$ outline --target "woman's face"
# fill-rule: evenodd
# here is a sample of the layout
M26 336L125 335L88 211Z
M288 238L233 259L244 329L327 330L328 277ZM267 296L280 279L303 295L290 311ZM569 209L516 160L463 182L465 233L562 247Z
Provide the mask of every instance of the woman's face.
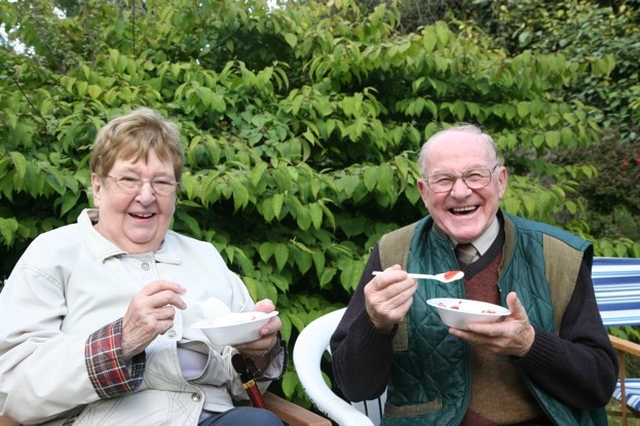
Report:
M141 187L131 193L126 192L119 188L115 181L108 177L102 177L92 174L92 186L95 204L99 212L99 222L95 225L99 233L123 250L129 253L142 253L156 251L163 240L171 222L175 210L176 190L168 195L155 194L148 180L175 181L174 166L169 162L161 162L153 149L149 154L148 163L141 159L137 161L117 159L109 172L109 176L124 176L144 179Z
M451 238L459 243L468 243L479 237L491 224L495 218L507 185L507 169L499 165L491 175L491 181L486 187L478 189L470 189L459 177L455 182L450 192L438 193L431 191L427 184L421 180L417 182L425 206L438 226ZM453 175L459 175L468 170L480 168L493 169L498 162L486 143L482 142L479 136L462 132L452 132L434 141L425 158L425 170L431 175L435 173L449 173Z

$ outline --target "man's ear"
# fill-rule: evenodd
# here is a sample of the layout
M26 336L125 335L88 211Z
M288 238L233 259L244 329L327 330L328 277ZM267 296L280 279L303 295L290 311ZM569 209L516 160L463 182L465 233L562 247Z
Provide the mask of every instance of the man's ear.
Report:
M427 192L428 190L427 185L422 179L418 179L417 182L419 191L425 207L427 207Z
M499 199L502 200L504 195L506 191L508 179L508 173L506 167L502 166L501 169L498 179L499 179L499 183L500 187L499 192Z

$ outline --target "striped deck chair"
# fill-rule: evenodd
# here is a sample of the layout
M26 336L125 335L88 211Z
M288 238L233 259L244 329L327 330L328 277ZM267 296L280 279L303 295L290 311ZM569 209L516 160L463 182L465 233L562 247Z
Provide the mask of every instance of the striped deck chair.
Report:
M592 272L592 277L598 306L605 326L640 325L640 259L628 258L595 257Z
M626 379L625 384L626 389L627 393L626 399L627 401L627 405L637 411L640 411L640 378L634 378L632 379ZM621 393L621 389L618 387L614 393L614 398L620 400L622 397Z
M640 326L640 259L630 258L613 258L595 257L593 266L592 276L596 298L603 322L607 326ZM621 411L622 423L626 426L628 416L640 418L640 378L627 378L625 364L628 356L640 357L640 345L609 335L612 343L618 352L620 367L619 379L612 397L621 402Z
M298 337L293 350L293 360L300 381L308 396L318 409L340 426L379 426L384 406L385 395L378 399L351 404L334 393L325 381L320 366L323 355L328 350L329 340L346 309L342 308L320 317L308 324ZM592 274L597 302L605 326L640 325L640 259L595 257ZM614 347L619 351L621 359L620 379L613 397L619 401L626 401L626 405L621 403L623 424L627 421L627 406L632 409L631 416L640 408L640 379L626 378L624 368L624 355L629 354L640 357L640 345L610 335Z

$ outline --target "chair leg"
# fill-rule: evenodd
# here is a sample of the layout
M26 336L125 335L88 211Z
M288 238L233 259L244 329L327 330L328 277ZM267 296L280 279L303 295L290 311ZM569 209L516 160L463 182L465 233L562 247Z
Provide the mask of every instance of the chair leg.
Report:
M626 358L624 352L619 352L619 374L621 390L621 400L622 422L622 426L627 426L627 407L626 400L625 377L625 362Z

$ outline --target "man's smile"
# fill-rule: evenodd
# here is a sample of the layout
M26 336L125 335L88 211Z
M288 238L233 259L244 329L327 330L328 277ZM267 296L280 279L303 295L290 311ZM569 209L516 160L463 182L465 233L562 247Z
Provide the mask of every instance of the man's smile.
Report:
M447 210L451 213L455 215L466 215L474 212L480 207L476 206L467 206L463 207L457 207Z

